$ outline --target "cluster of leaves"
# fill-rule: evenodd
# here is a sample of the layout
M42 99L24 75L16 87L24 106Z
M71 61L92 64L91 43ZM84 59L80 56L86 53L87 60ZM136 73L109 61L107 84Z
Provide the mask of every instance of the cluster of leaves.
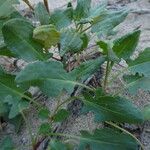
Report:
M105 36L111 35L114 28L122 22L126 17L128 13L126 10L116 11L107 10L107 4L105 2L94 8L91 8L91 0L78 0L75 9L70 1L65 9L56 10L49 14L49 12L43 3L39 3L34 9L35 16L41 25L35 27L28 19L22 16L14 9L13 5L19 2L16 0L0 0L0 55L3 56L18 58L28 62L27 66L19 72L14 74L6 72L4 68L0 67L0 116L10 120L18 125L22 118L26 121L24 113L31 105L37 105L39 118L44 121L39 128L38 135L49 136L63 136L70 139L75 139L79 140L79 144L75 146L82 150L88 148L94 150L101 149L106 150L110 149L115 150L138 149L139 141L133 136L126 131L122 130L116 125L110 122L135 124L140 123L149 118L150 107L146 106L143 113L128 99L119 96L119 93L112 95L107 93L108 77L114 65L119 63L122 59L125 60L128 66L121 73L125 82L125 85L122 90L127 89L133 94L137 93L138 89L150 90L150 48L146 48L134 61L131 57L137 46L141 32L137 30L113 41L104 41L99 39L96 43L102 53L98 58L81 62L77 59L79 65L72 70L68 70L69 63L68 59L75 56L79 57L82 52L87 48L90 41L90 35ZM43 93L49 97L57 97L64 91L71 95L75 86L80 86L87 89L85 93L78 98L83 101L84 105L82 113L86 113L92 111L95 115L95 122L107 122L120 130L106 128L102 129L96 129L92 134L82 130L80 136L69 135L57 133L53 133L51 124L55 122L61 122L69 116L69 112L61 107L64 103L59 102L56 109L53 113L47 108L38 103L32 96L28 94L28 90L31 86L38 87ZM101 65L106 62L107 63L106 70L106 74L104 78L104 85L100 88L89 87L82 83L99 69ZM49 145L49 149L73 149L74 145L70 143L65 144L53 138ZM48 50L53 47L57 47L60 60L56 60ZM37 137L32 140L33 149L37 147L38 139ZM73 96L65 101L66 103L75 98ZM3 149L7 149L7 145L2 143ZM7 143L10 139L6 138L3 143ZM24 0L29 6L30 4L28 0ZM10 143L11 148L13 147Z

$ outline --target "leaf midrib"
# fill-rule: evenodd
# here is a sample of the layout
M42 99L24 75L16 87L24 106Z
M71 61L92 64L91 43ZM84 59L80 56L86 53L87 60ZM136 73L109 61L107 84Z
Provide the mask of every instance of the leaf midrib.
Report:
M37 80L42 80L42 81L46 80L51 81L58 81L56 82L60 81L66 83L67 82L73 85L78 85L85 88L91 90L89 91L93 91L92 87L91 89L90 87L78 82L70 80L63 78L65 79L60 79L56 78L58 79L54 78L41 78ZM28 81L22 81L24 82L28 82L32 80L26 80ZM34 80L34 79L33 78L33 80Z
M14 30L11 31L11 33L15 36L19 38L17 39L21 39L19 40L23 41L23 43L30 47L32 51L38 55L41 59L41 60L45 60L43 56L41 55L40 54L40 53L35 50L32 45L28 43L25 39L18 35L18 33L14 32ZM7 26L7 28L8 28L8 27Z
M117 143L112 142L111 144L111 142L103 141L101 140L103 139L98 140L91 138L86 138L79 136L75 135L61 134L60 136L64 136L74 138L81 140L83 140L89 142L93 142L101 144L105 143L104 144L114 145L118 146L116 145L121 145L124 143L119 143L119 141L117 141ZM134 143L129 141L127 142L133 145ZM59 135L59 133L57 134Z
M129 66L128 68L137 67L135 66L141 65L146 63L150 63L150 61L143 61L145 62L141 62L137 64L135 64L130 66L130 63Z
M0 84L14 93L15 93L20 96L23 97L25 95L21 93L16 90L15 90L10 87L6 85L1 82L0 83Z
M118 115L122 116L126 118L126 115L123 115L123 114L112 110L102 106L95 104L93 104L93 103L86 100L83 100L86 102L92 105L92 107L93 105L95 109L96 108L97 110L97 108L101 107L104 111L108 111ZM98 110L99 110L100 109L98 109Z
M124 87L124 89L134 86L136 83L137 82L141 81L145 78L146 78L150 79L150 77L149 77L144 77L140 78L127 84L128 85Z

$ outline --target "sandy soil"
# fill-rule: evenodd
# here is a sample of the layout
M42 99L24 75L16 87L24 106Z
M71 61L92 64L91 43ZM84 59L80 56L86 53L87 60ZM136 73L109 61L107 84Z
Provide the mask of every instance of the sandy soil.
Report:
M140 26L140 28L142 31L139 44L136 52L135 53L134 57L136 57L140 51L149 46L150 48L150 2L147 0L136 0L138 1L132 0L110 0L109 3L115 7L119 7L126 6L129 8L134 10L134 12L129 14L125 21L116 28L117 32L118 30L117 36L123 35L127 33ZM91 131L92 130L98 126L98 125L94 123L93 119L93 115L94 114L90 113L79 117L75 120L73 120L73 123L66 126L66 128L65 132L68 133L78 134L79 130L83 130L87 129ZM20 133L16 134L14 133L14 129L9 123L5 130L5 131L6 132L2 134L8 134L12 136L15 143L19 146L28 144L30 140L27 130L25 126L23 126ZM128 95L129 96L134 100L135 104L141 107L142 108L145 104L150 103L150 92L146 92L140 91L139 92L136 96L132 96ZM149 131L150 127L150 123L146 122L143 126L143 131L141 135L141 140L145 146L145 150L150 150L150 133ZM31 108L29 112L31 114L28 117L29 122L32 127L32 134L35 134L38 126L40 122L38 121L35 108ZM60 7L66 4L67 0L49 0L50 2L50 8L52 11L55 7L56 8ZM55 100L50 100L46 102L47 107L48 105L52 110L55 106ZM121 86L120 81L116 81L114 85L116 90ZM27 6L22 3L18 8L23 9ZM99 3L102 0L93 0L92 2L95 4ZM31 1L33 5L41 0L31 0ZM30 148L20 148L23 150L27 150ZM149 10L149 13L145 13L145 12ZM0 62L2 62L2 59L0 59ZM142 13L140 13L141 11L142 9ZM44 97L43 100L45 100Z

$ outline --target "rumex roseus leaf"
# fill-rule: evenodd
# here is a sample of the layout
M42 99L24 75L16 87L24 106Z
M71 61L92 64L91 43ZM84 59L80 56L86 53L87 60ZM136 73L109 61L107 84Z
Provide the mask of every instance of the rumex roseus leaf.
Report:
M9 15L15 11L16 11L13 5L16 4L20 3L19 2L18 0L0 0L0 18L5 18L9 16Z
M145 106L143 110L144 119L146 120L150 120L150 104L149 104Z
M73 77L63 69L63 67L62 63L53 61L45 62L37 61L37 62L30 64L27 66L26 66L24 70L23 70L17 75L16 80L18 84L28 85L29 87L32 86L38 86L43 92L49 96L56 96L64 89L70 93L73 89L76 83Z
M146 48L143 52L140 53L138 57L134 60L131 60L127 62L129 67L129 71L134 74L137 73L141 74L139 75L143 74L145 77L149 77L150 75L150 48Z
M94 112L95 116L95 120L98 121L113 121L120 122L135 123L139 123L143 121L143 116L140 110L133 105L130 101L124 98L120 97L102 96L98 96L93 98L93 96L91 96L88 94L85 95L84 106L82 112L87 112L91 111Z
M149 91L150 89L150 77L146 77L142 75L141 77L139 74L134 74L136 75L124 75L123 78L127 85L126 84L124 88L127 89L128 89L128 91L132 94L136 94L140 88L141 89L147 91Z
M48 25L49 23L50 16L47 11L45 7L45 4L44 6L42 2L39 2L35 8L35 14L36 18L40 21L41 25Z
M32 36L34 27L33 28L32 24L27 21L23 19L18 19L18 18L16 19L12 19L6 22L3 27L2 30L4 38L4 42L5 42L7 46L13 54L17 55L18 57L23 59L27 61L44 60L48 59L47 55L43 53L43 47L38 43L34 40L33 40Z
M81 138L78 139L80 139L79 150L86 150L84 149L88 148L92 150L97 150L101 149L104 150L110 150L108 149L115 150L121 150L119 149L125 150L129 149L132 150L136 150L138 149L138 145L136 141L131 137L130 136L116 131L111 129L105 128L103 129L96 129L92 134L86 131L81 131Z
M120 38L115 40L113 43L114 43L113 50L117 56L121 59L122 57L125 60L129 60L136 48L138 43L141 31L139 30L135 31L133 31L133 32L126 35Z
M24 91L21 88L17 87L17 86L14 80L15 80L15 76L14 75L6 74L1 68L0 71L0 97L1 95L0 100L4 103L9 104L11 106L9 112L9 117L10 119L13 118L20 113L20 111L19 107L21 103L21 99L24 95Z

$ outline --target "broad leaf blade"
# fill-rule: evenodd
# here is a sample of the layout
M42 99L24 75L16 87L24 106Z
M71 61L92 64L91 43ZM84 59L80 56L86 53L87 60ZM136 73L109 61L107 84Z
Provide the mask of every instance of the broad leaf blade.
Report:
M113 62L118 62L119 60L119 59L112 49L112 46L110 44L103 41L98 41L97 44L103 51L103 54L107 55L108 60L112 61Z
M4 25L2 29L3 34L5 43L6 43L8 48L10 49L12 53L18 56L18 57L23 59L27 61L43 60L47 59L47 56L43 53L42 46L38 43L32 39L33 27L30 23L25 20L21 19L12 19L8 21L7 21Z
M142 74L146 77L149 77L150 73L150 48L146 48L142 53L140 53L138 57L134 60L132 60L128 61L129 69L129 71L135 74L136 73Z
M39 134L44 135L49 135L50 131L51 133L51 128L50 123L42 123L39 129Z
M114 43L113 50L120 59L123 58L125 60L129 60L131 55L132 55L136 48L138 43L141 31L140 30L136 30L138 31L135 31L124 36L120 38L115 40Z
M21 114L19 115L18 115L14 118L9 120L10 123L14 125L15 129L15 132L18 133L21 129L23 122L24 121Z
M0 20L0 48L2 44L3 45L4 45L4 41L2 33L2 28L5 22L9 20L9 19L16 18L23 18L23 17L19 12L15 11L9 15L9 17L1 19Z
M78 21L82 18L84 18L88 17L91 6L91 0L77 0L77 6L75 10L74 11L74 19Z
M59 30L68 26L71 24L73 17L73 11L72 7L68 7L68 8L65 9L67 10L55 10L50 17L50 22L49 20L50 24L51 24L55 25L58 30Z
M38 115L40 119L44 120L48 119L50 115L50 111L46 108L42 108L39 112Z
M86 96L85 99L84 103L83 112L86 112L91 111L95 113L95 120L98 121L113 121L120 122L135 123L139 123L143 121L143 117L142 114L139 109L134 106L130 101L124 98L119 97L103 96L93 98L92 96Z
M71 145L65 144L57 140L51 140L49 144L49 149L47 150L72 150L73 148Z
M103 17L105 17L107 13L106 9L107 3L108 2L103 2L103 3L95 7L90 9L88 16L86 18L82 18L78 23L78 24L82 24L91 23L93 25L97 23L103 19Z
M102 4L90 9L89 14L87 18L83 18L77 23L80 24L85 24L89 23L93 25L99 22L107 13L106 8L107 4L105 2L103 3Z
M9 136L5 138L4 138L0 144L1 150L15 150L14 143L13 143L11 138Z
M148 105L144 107L143 111L144 119L146 120L150 120L150 105Z
M15 11L15 8L13 6L14 4L18 4L19 3L18 0L0 0L0 18L5 18L9 16L9 15Z
M1 68L0 70L0 90L1 88L0 93L0 100L4 103L6 103L10 105L11 107L9 113L9 118L13 118L17 115L18 115L20 111L19 108L20 101L23 95L23 90L17 87L16 83L14 82L15 78L15 76L7 74L3 71L2 70Z
M61 46L60 55L62 56L67 52L75 53L81 51L81 50L83 43L82 38L81 40L81 35L74 30L72 30L74 29L65 31L61 34L61 38L60 42Z
M95 33L96 32L100 34L109 34L112 29L121 23L126 17L128 13L127 12L123 10L124 11L115 11L108 13L104 15L101 15L103 16L99 19L98 20L95 24L94 22L91 30L91 32Z
M4 44L1 48L0 46L0 55L5 56L11 57L15 57L14 53L13 55L12 53Z
M39 87L43 92L49 96L56 96L64 89L68 91L69 93L72 92L73 89L75 84L76 84L72 78L69 73L68 73L63 69L63 65L59 62L52 61L46 62L40 62L40 61L27 65L29 66L26 66L24 70L23 70L17 75L16 80L17 82L22 84L24 85L35 86L39 86Z
M41 2L39 2L35 8L35 14L36 18L40 21L41 25L48 25L49 23L49 18L50 18L49 14L46 9L44 4Z
M33 34L33 38L37 40L43 44L46 49L51 48L51 46L55 46L58 42L59 43L60 38L60 34L55 28L53 25L43 25L41 26L40 26L34 29Z
M134 74L136 75L124 75L123 78L124 80L127 84L125 88L128 89L129 92L133 94L136 94L140 88L141 89L147 91L149 91L150 89L150 77L141 76L138 74Z
M54 115L53 120L55 122L61 122L65 120L69 115L69 112L68 111L64 109L61 109Z
M5 115L9 110L7 104L3 103L5 102L0 101L0 117Z
M105 61L105 57L101 56L102 57L99 57L93 60L90 60L81 64L80 65L80 66L75 68L75 69L71 71L72 76L73 76L77 77L75 78L79 80L80 78L83 82L85 80L100 69L100 67Z
M103 50L103 53L107 55L109 47L108 48L108 43L107 43L104 41L100 41L102 40L99 41L96 43L100 48L101 49Z
M81 134L80 142L79 146L79 150L84 150L88 147L91 150L101 150L99 149L106 150L138 150L138 145L136 141L131 137L128 135L118 132L115 131L111 129L102 129L98 130L98 129L92 134L91 134L86 131L82 131Z

